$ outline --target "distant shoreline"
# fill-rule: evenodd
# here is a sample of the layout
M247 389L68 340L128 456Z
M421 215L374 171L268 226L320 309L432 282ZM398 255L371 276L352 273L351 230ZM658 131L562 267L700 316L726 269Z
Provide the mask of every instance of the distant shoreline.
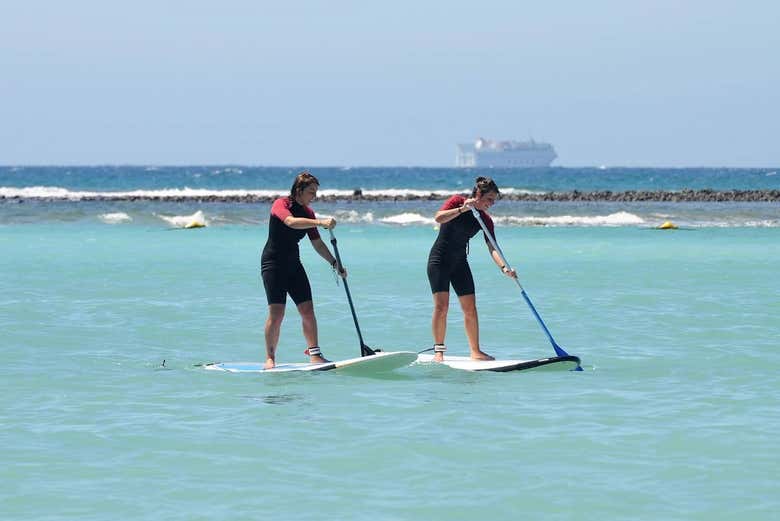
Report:
M562 192L503 194L501 200L536 202L680 202L780 202L780 190L703 190L661 191L633 190L627 191L581 191L577 190ZM271 203L279 196L253 195L195 195L191 196L175 195L106 195L98 194L81 196L77 198L61 197L52 197L0 196L0 201L21 203L36 201L43 202L124 201L211 202L246 203ZM359 201L395 202L412 201L436 201L445 199L441 194L431 193L427 195L408 194L400 195L364 195L361 190L354 190L352 194L342 195L324 195L317 198L318 202Z

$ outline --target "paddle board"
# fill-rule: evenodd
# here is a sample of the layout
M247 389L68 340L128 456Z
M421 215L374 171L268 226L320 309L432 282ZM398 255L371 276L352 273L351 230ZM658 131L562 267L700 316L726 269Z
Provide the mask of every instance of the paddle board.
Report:
M456 369L471 371L491 371L502 372L526 370L575 370L580 364L580 359L575 356L570 356L554 357L531 360L500 360L484 361L474 360L469 357L444 355L444 360L441 364ZM417 358L417 363L433 363L433 354L419 354Z
M306 363L279 363L272 369L263 369L264 362L226 362L205 364L204 369L236 373L270 373L293 372L320 371L339 370L340 372L369 373L387 372L407 366L417 360L417 354L413 352L389 352L379 351L374 355L318 364Z

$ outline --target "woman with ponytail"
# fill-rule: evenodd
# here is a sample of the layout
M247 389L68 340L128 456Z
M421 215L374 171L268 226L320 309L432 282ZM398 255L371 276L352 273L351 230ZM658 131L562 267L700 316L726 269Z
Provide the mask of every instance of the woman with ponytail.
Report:
M309 281L299 257L299 241L307 234L315 251L336 270L336 260L320 237L317 226L327 229L335 228L337 222L332 218L318 219L309 205L316 196L319 185L318 179L306 170L297 175L288 196L278 199L272 204L268 239L262 252L261 273L267 298L269 314L265 324L266 361L265 368L269 369L275 367L275 356L288 293L296 305L302 320L303 333L308 346L305 352L310 358L310 363L324 363L328 361L323 357L318 344L318 333ZM339 274L345 279L346 270Z
M478 211L489 232L495 236L493 222L487 211L495 202L499 195L499 189L494 181L487 177L478 177L470 198L455 194L447 200L435 215L435 221L440 225L439 234L430 251L427 267L427 273L433 295L434 307L432 321L432 329L434 340L434 361L442 361L446 350L445 339L449 301L449 289L451 285L458 296L464 316L464 323L470 350L470 358L477 360L490 360L494 359L480 349L478 317L476 307L474 280L467 259L469 239L480 231L480 224L471 212L472 207ZM516 272L507 268L502 262L500 257L485 236L487 247L492 259L506 276L517 278Z

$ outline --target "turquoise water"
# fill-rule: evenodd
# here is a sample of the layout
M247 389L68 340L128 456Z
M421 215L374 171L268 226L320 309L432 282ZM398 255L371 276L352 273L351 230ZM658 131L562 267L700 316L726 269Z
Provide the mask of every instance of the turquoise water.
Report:
M106 224L83 219L0 226L0 348L3 358L0 400L0 443L4 449L0 475L0 519L685 519L775 519L779 509L775 436L780 428L779 385L780 229L776 227L724 227L664 232L638 227L498 227L498 239L558 343L583 359L584 373L467 373L436 367L411 367L385 377L366 378L328 373L268 376L211 373L195 366L206 361L260 359L265 302L258 276L258 256L267 232L265 224L231 224L196 230L167 230L159 223ZM435 233L430 226L392 226L353 223L336 229L366 343L375 347L419 350L430 346L430 298L424 261ZM472 241L471 262L475 275L484 349L497 356L531 358L554 354L513 284L492 265L479 241ZM342 287L337 286L328 267L305 245L302 252L313 287L322 348L331 359L357 356L358 346ZM297 312L289 306L278 359L303 362L303 343ZM447 338L451 354L467 352L460 313L453 301Z

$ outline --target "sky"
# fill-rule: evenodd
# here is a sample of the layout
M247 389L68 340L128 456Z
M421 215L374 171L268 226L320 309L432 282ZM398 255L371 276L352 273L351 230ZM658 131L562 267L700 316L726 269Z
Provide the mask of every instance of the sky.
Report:
M414 166L445 167L454 165L456 143L473 142L477 137L550 142L557 150L557 166L737 167L778 167L780 159L780 3L768 1L672 0L642 1L407 1L136 0L125 2L76 0L1 0L0 5L0 165L71 165L114 164L169 165L226 164L277 166Z

